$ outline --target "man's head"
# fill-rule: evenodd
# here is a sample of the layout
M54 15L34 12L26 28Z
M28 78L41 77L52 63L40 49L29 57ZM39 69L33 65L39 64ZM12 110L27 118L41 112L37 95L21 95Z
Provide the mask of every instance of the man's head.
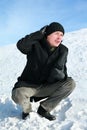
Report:
M47 26L46 30L46 34L47 36L54 32L59 31L63 33L63 36L65 32L63 27L60 23L54 22L52 23L51 24Z
M63 36L65 32L63 27L60 23L54 22L52 23L51 24L47 26L46 30L46 34L47 40L50 46L54 47L58 47L61 42L63 38Z

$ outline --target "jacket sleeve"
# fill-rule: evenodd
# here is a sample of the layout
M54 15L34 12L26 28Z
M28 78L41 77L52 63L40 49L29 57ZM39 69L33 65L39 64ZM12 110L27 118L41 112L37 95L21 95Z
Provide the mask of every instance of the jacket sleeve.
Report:
M43 37L43 35L41 31L36 31L36 32L29 34L31 35L26 35L24 38L20 39L17 43L17 48L24 54L28 54L28 52L32 49L32 45L36 43L37 43L37 41L41 40Z
M62 68L63 70L65 63L66 65L68 53L68 48L63 45L62 44L59 50L59 56L57 60L57 61L54 66L61 70Z
M51 70L50 74L48 78L48 82L53 83L53 82L65 80L67 77L67 69L66 65L68 52L68 49L65 49L64 53L60 53L60 55L58 59Z

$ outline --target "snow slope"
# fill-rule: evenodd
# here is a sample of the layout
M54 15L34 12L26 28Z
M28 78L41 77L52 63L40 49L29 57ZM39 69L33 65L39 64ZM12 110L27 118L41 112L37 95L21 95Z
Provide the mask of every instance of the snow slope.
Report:
M13 86L16 81L17 78L21 73L24 67L26 62L26 58L23 54L18 51L15 45L16 44L0 47L0 97L0 129L3 130L53 130L87 130L87 80L87 29L83 29L74 32L68 33L65 35L63 44L64 43L69 49L69 53L67 65L68 67L68 71L69 75L73 77L76 82L76 88L71 95L60 103L52 112L52 113L56 115L57 119L54 121L48 121L47 119L39 117L36 112L39 105L39 101L38 103L32 103L33 109L31 113L30 112L30 116L31 117L26 120L25 121L21 119L21 108L14 103L11 98L11 91Z

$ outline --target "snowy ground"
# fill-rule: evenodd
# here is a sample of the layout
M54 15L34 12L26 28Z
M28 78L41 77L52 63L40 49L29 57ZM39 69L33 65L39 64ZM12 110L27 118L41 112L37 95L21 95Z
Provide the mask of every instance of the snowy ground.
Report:
M67 98L60 103L52 113L55 114L57 119L54 121L48 121L47 119L39 117L36 112L38 107L39 103L32 103L33 109L33 110L30 114L30 118L26 119L25 121L21 119L21 108L14 103L11 98L11 91L13 86L16 81L17 78L21 73L23 69L26 62L26 57L21 53L17 50L15 45L10 45L2 47L0 47L0 96L0 129L3 130L52 130L87 130L87 81L87 29L83 29L78 31L65 34L64 43L69 49L68 64L67 62L69 76L70 75L74 78L76 82L76 86L77 86L73 93Z

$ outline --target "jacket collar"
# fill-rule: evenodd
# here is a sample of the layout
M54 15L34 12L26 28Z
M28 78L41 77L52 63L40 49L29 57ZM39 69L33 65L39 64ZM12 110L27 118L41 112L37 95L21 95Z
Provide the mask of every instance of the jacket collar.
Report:
M52 48L49 44L45 37L41 40L41 43L42 45L49 55L56 50L56 48ZM57 46L57 48L58 48L58 47Z

